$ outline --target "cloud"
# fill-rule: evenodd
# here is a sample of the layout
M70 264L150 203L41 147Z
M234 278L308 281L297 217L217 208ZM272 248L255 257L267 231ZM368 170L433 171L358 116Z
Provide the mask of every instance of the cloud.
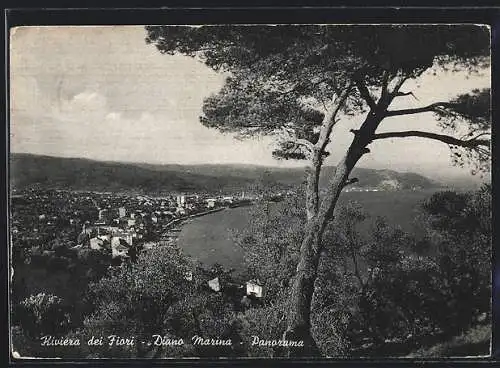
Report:
M108 114L108 108L105 96L95 91L84 91L67 100L62 100L52 108L54 117L61 121L77 121L89 124L96 124Z
M114 26L110 27L26 27L14 34L11 45L11 149L15 152L28 152L61 156L76 156L104 160L139 161L162 163L236 162L266 164L276 164L271 155L271 138L236 141L233 136L203 127L199 121L203 99L221 88L225 76L218 74L192 58L178 55L162 55L153 46L144 43L145 31L141 26ZM448 168L450 163L447 147L440 143L414 139L374 142L371 154L364 156L362 166L405 168L439 167ZM468 79L459 73L441 73L438 78L427 72L418 80L405 83L403 90L414 92L418 100L411 97L399 98L394 108L421 106L438 100L446 100L472 89L490 85L489 75L474 76ZM332 154L326 163L335 165L352 139L350 131L360 124L362 117L340 121L334 131L335 138L329 147ZM380 131L412 129L438 131L431 113L418 116L385 119ZM282 166L295 166L303 163L284 161Z

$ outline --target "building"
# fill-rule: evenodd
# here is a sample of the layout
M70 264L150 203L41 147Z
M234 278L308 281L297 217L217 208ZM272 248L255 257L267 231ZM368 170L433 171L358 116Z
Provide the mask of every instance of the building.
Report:
M159 245L155 242L146 242L142 245L143 247L143 249L148 250L152 249L158 246Z
M126 246L120 243L113 246L112 247L112 258L123 257L128 258L128 252L129 248Z
M186 201L186 197L184 195L181 195L177 196L177 207L180 208L184 208Z
M101 234L99 235L98 233L97 238L98 238L104 241L110 242L111 236L110 234Z
M170 211L164 211L161 213L162 217L166 218L170 220L176 217L174 212Z
M121 218L126 216L126 209L124 207L120 207L118 210L119 214L120 219Z
M101 234L110 233L108 234L113 234L121 231L119 227L115 226L101 226L99 229L99 233Z
M107 209L101 209L99 210L98 219L101 220L108 220L109 212L109 210Z
M191 207L199 201L199 196L197 195L178 195L177 198L176 204L179 209L179 207L184 208Z
M216 203L216 199L212 198L210 198L206 200L207 204L207 208L214 208Z
M95 250L99 250L103 249L104 242L101 238L95 237L90 239L90 248Z
M188 281L192 281L193 279L193 273L191 271L187 271L186 273L185 271L184 278Z
M117 245L119 244L123 244L124 241L129 246L133 245L133 235L129 233L117 233L112 237L111 238L111 245L112 247Z
M189 195L187 196L186 197L186 202L191 203L195 203L199 201L199 195Z
M90 226L90 225L89 221L87 221L83 224L82 229L82 233L89 235L91 235L94 230L94 227Z
M261 298L263 289L259 282L254 280L253 280L246 282L246 291L247 295L252 295L258 298Z
M221 289L220 282L218 277L217 277L213 279L208 281L208 286L214 291L219 292Z

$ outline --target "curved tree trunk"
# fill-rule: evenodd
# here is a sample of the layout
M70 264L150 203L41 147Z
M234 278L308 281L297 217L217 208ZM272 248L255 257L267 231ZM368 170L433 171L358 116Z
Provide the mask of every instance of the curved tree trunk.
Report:
M300 254L295 276L293 281L289 305L289 313L287 323L287 329L284 334L284 340L303 341L304 348L289 348L288 356L319 356L319 351L311 333L311 307L314 291L314 287L320 258L322 237L327 223L331 217L340 195L354 166L363 155L369 151L365 147L370 141L367 137L371 136L371 129L366 129L373 125L373 116L365 122L365 131L357 133L346 154L336 168L335 173L329 184L327 192L321 203L315 216L308 220L305 235L300 248Z
M307 167L306 172L306 214L308 222L312 220L316 215L318 210L319 200L319 179L321 168L321 163L314 159L312 166Z
M311 331L310 319L311 303L313 295L319 257L313 250L320 242L317 226L317 222L313 220L308 225L306 229L306 235L302 243L300 250L300 257L292 287L290 300L288 320L287 322L288 326L283 339L294 341L303 341L304 348L297 348L289 350L290 356L299 356L318 355L319 352L310 331Z

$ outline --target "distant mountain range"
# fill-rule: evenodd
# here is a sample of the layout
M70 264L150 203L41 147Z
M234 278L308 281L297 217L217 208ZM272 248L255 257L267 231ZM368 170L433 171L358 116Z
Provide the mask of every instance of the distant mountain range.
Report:
M304 182L304 168L282 168L247 165L177 165L173 164L159 165L135 163L106 162L77 158L69 158L13 153L10 157L10 180L12 188L20 189L37 186L45 188L61 189L108 191L129 191L154 194L176 192L233 192L259 190L270 188L280 190L296 188ZM418 174L412 173L402 173L393 171L359 168L354 170L352 177L358 178L357 187L381 187L389 185L399 189L409 189L416 188L425 189L441 187L440 184ZM324 168L320 183L323 188L335 167L328 166Z

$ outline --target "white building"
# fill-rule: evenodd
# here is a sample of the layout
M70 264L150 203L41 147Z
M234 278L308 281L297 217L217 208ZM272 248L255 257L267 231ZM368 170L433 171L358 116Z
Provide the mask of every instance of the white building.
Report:
M98 219L101 220L105 219L106 218L108 214L108 210L106 209L100 209L99 212Z
M103 247L104 241L101 239L97 237L95 237L90 239L90 248L96 250L101 250Z
M208 286L214 291L218 292L222 289L221 288L219 281L219 278L217 277L213 279L208 281Z
M185 271L184 278L188 281L192 281L193 279L193 273L191 271L187 271L186 273Z
M263 292L262 286L260 286L258 282L251 280L253 281L248 281L246 284L246 291L247 295L253 295L258 298L261 298L262 296L262 290Z
M185 205L186 201L186 197L184 195L181 195L177 196L177 206L183 208Z
M112 248L112 258L121 257L128 257L128 248L125 246L120 244Z
M157 243L153 242L147 242L143 244L143 249L148 250L152 249L156 247L157 247Z
M103 235L98 235L97 238L101 239L103 241L107 241L109 242L111 238L111 235L109 234L101 234Z
M123 207L121 207L118 209L119 213L119 217L121 218L126 216L126 209Z
M114 234L116 235L111 238L111 247L114 247L119 245L120 244L121 244L120 240L125 241L129 246L133 244L133 235L131 234L125 233L123 234Z

